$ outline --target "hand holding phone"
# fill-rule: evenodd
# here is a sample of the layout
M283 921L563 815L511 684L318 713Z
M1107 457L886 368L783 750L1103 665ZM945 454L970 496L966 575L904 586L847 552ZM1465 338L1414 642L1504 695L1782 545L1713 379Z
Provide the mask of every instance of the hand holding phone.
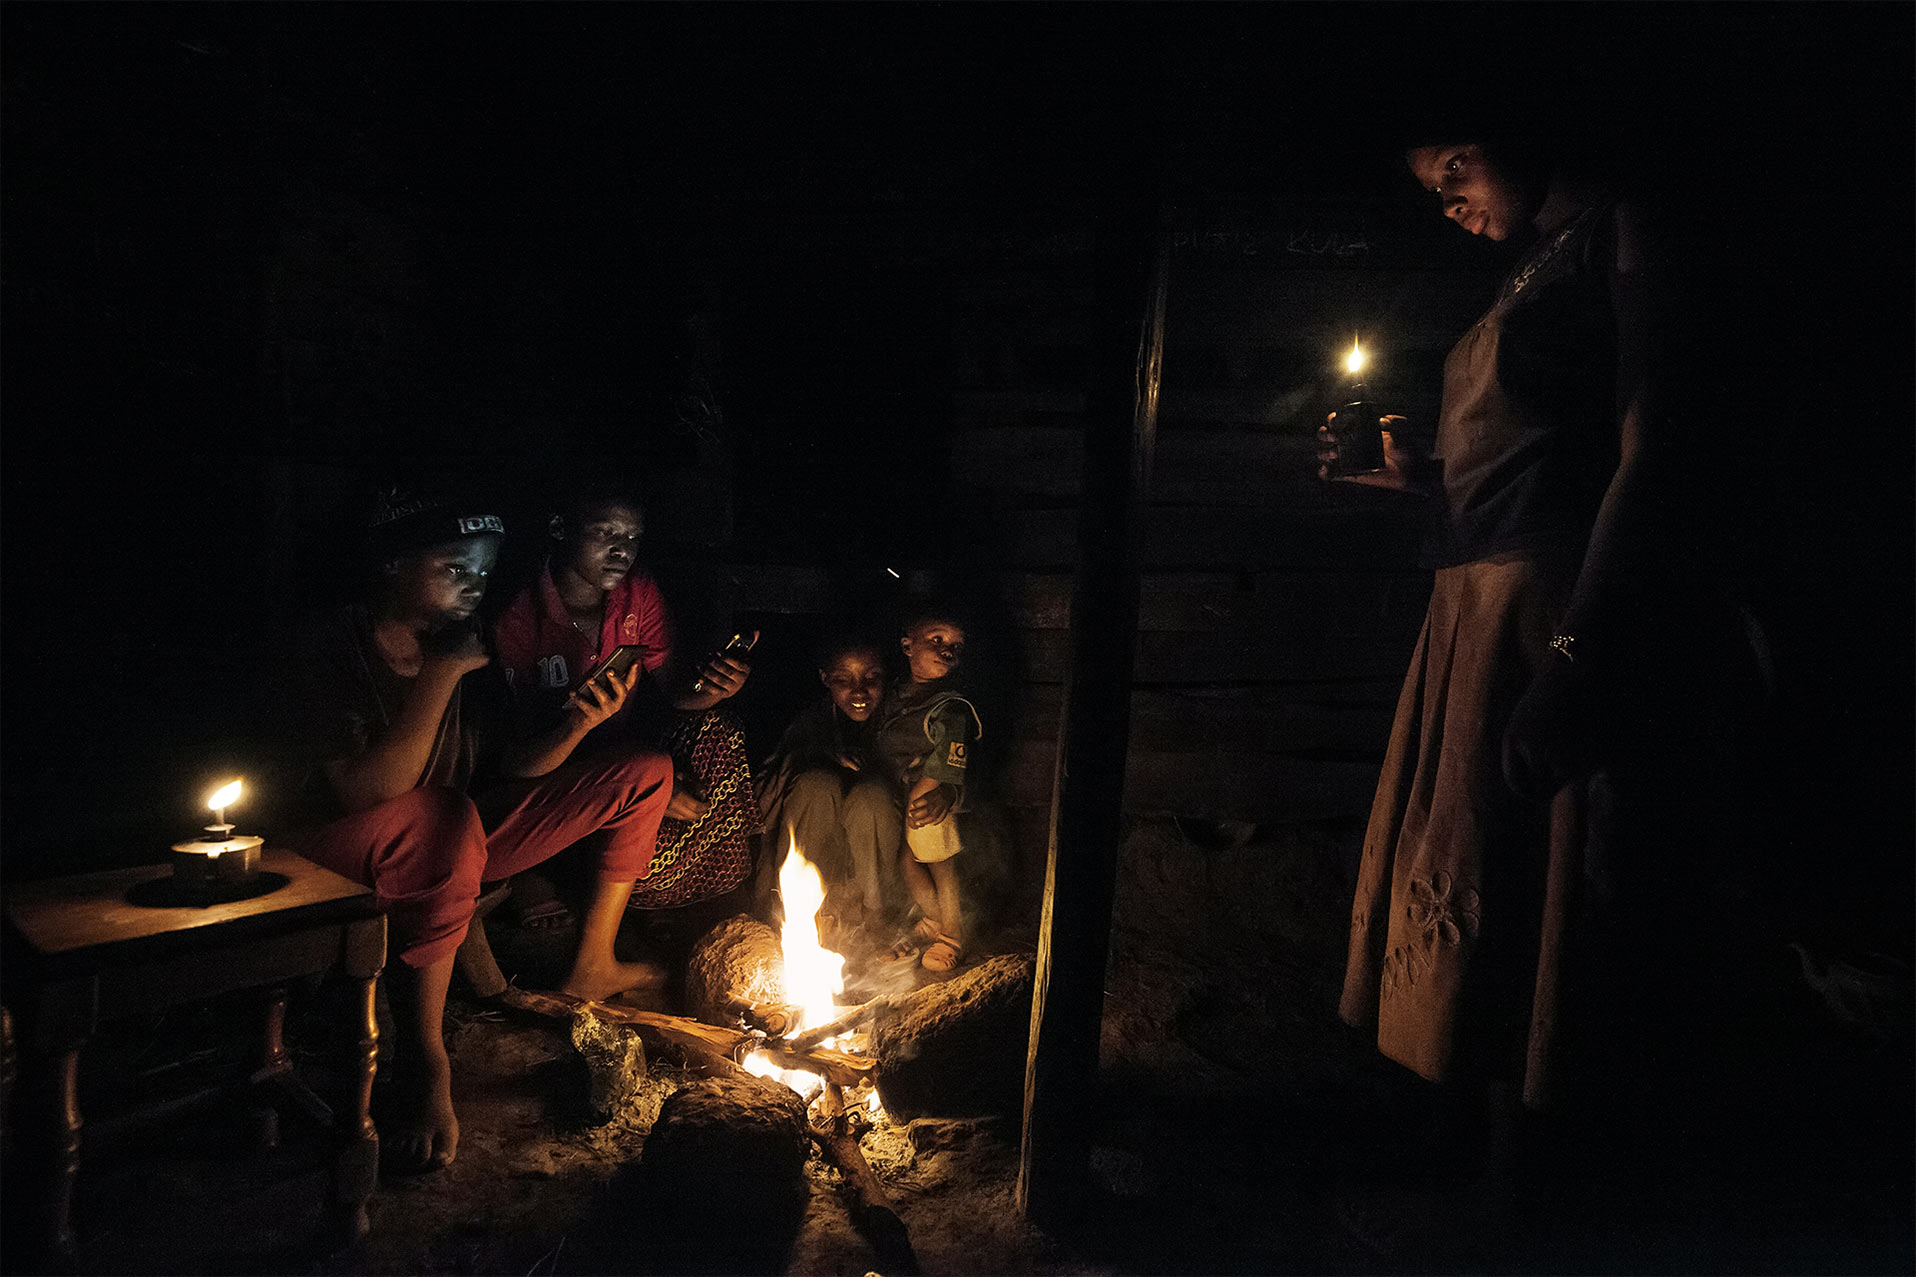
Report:
M744 674L750 671L744 660L750 653L758 640L760 632L754 629L748 633L743 631L734 633L726 644L706 667L707 672L694 682L691 689L694 694L704 694L708 689L708 679L712 670L722 662L736 667ZM737 686L726 690L728 695L737 691Z
M592 670L589 674L567 698L566 711L579 715L579 725L585 731L590 731L619 714L640 674L635 655L621 656L621 652L637 654L636 647L621 647Z
M642 649L637 645L619 645L588 672L578 686L582 690L589 684L602 679L608 674L616 678L623 678L637 661Z

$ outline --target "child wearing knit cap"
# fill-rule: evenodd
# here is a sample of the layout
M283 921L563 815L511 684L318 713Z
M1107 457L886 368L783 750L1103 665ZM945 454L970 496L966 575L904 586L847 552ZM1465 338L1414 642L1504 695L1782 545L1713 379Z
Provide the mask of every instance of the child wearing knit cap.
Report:
M399 1113L382 1125L384 1148L400 1169L431 1169L453 1161L459 1137L441 1024L454 955L470 924L481 883L503 880L600 831L598 880L582 924L578 954L561 990L587 1000L664 982L662 970L616 960L612 946L632 886L647 868L672 789L672 765L664 755L625 751L575 761L572 753L588 734L618 712L639 672L580 689L554 725L534 737L512 738L506 687L473 619L506 532L498 516L436 498L387 496L374 516L368 539L373 571L360 599L308 628L295 671L298 741L305 755L308 825L290 840L299 853L373 889L390 922L388 991L398 1035Z

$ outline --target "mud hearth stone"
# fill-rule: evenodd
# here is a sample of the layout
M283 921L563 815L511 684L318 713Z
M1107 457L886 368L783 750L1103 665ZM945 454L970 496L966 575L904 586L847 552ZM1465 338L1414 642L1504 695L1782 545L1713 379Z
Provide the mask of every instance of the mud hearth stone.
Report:
M595 1115L605 1119L640 1097L647 1077L647 1063L643 1045L637 1032L626 1026L600 1019L589 1011L581 1011L572 1020L571 1039L587 1066L589 1077L588 1104Z
M749 1178L799 1180L810 1147L805 1103L797 1093L778 1083L761 1079L706 1078L687 1084L666 1100L643 1150L645 1164L677 1181Z
M658 1272L735 1272L783 1270L776 1258L795 1237L808 1195L805 1167L810 1145L805 1102L788 1087L762 1079L707 1078L692 1082L667 1098L644 1146L636 1180L640 1196L633 1217L644 1221L638 1240Z
M736 1007L742 1004L772 1006L784 1003L783 956L778 934L771 927L741 914L716 925L694 944L687 962L686 1003L689 1015L711 1024L727 1024L737 1021Z
M871 1049L880 1099L893 1118L1008 1116L1021 1111L1034 975L1033 959L1020 955L1000 955L953 979L922 988L879 1019L872 1029Z
M920 1154L953 1150L970 1145L989 1129L989 1123L973 1120L949 1120L922 1118L910 1121L905 1130L906 1139L914 1150Z

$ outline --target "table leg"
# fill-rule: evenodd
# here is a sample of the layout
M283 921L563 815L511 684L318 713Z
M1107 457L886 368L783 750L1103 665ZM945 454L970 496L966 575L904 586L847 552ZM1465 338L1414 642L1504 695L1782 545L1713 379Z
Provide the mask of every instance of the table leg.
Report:
M371 1100L380 1046L376 998L377 980L385 962L386 920L383 915L352 924L344 937L343 973L354 982L353 1023L356 1045L355 1068L347 1102L341 1105L335 1117L339 1150L335 1164L332 1207L334 1239L344 1246L365 1236L371 1227L366 1205L377 1183L379 1140L371 1115Z
M71 1261L75 1252L75 1237L72 1220L72 1209L82 1152L82 1120L78 1092L79 1045L75 1045L60 1053L53 1062L55 1079L53 1169L50 1191L47 1240L55 1257Z
M17 1075L17 1049L11 1009L0 1005L0 1155L10 1160L13 1154L14 1113L12 1108Z
M260 1064L249 1079L255 1104L250 1113L256 1144L261 1152L271 1152L279 1147L279 1109L267 1098L267 1103L259 1104L261 1083L271 1082L297 1100L304 1088L295 1083L290 1055L286 1047L284 1036L288 989L279 985L268 992L263 1016Z
M284 1029L287 1011L288 989L280 985L269 992L264 1014L261 1057L260 1064L252 1079L255 1083L290 1072L291 1064L284 1037Z
M37 1015L32 1034L33 1053L43 1064L38 1070L45 1093L43 1120L49 1129L50 1164L45 1185L45 1215L41 1236L50 1266L70 1271L76 1259L76 1239L73 1221L73 1207L82 1151L82 1117L79 1099L79 1064L81 1051L97 1026L98 984L92 978L45 986L39 992Z

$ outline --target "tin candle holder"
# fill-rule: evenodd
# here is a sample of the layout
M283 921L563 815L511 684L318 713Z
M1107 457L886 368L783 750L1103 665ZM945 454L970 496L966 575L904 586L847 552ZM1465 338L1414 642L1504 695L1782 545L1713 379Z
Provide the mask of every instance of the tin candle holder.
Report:
M234 836L230 824L205 827L205 837L175 844L171 847L172 877L177 890L188 896L213 896L243 891L258 884L263 838L256 836Z

